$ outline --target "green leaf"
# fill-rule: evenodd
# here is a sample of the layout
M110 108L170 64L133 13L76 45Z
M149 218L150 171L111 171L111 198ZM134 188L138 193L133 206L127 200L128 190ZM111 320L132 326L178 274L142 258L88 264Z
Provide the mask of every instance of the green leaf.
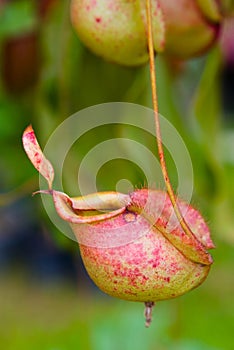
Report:
M0 36L10 36L19 35L26 32L30 31L36 27L37 21L35 7L35 1L22 0L20 1L15 1L8 3L3 8L3 10L0 15L0 20L1 24L0 29Z
M213 147L219 128L220 124L221 106L220 97L220 93L219 74L221 66L221 56L220 51L216 48L208 55L205 67L198 87L195 96L194 104L195 116L199 126L201 132L206 139L206 143Z

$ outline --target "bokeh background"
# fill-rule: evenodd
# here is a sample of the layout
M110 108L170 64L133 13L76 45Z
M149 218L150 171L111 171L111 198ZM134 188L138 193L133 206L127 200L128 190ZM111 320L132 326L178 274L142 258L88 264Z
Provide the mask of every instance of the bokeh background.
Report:
M234 233L234 28L233 18L227 19L218 44L206 55L185 63L161 56L157 57L158 90L160 111L177 129L183 138L190 153L194 169L194 193L192 203L200 209L209 224L217 248L213 252L214 264L207 280L201 287L177 299L159 303L155 306L153 323L149 329L144 328L143 305L114 299L103 294L95 287L86 274L80 258L78 245L61 234L48 219L39 196L31 198L31 193L38 188L38 175L22 151L21 136L24 129L31 122L43 147L56 127L70 115L86 107L101 103L117 101L136 103L151 107L151 95L148 66L131 69L122 67L106 62L87 51L76 36L70 24L68 0L0 0L0 236L0 345L3 350L32 349L59 350L76 349L99 350L115 349L202 350L233 349L234 301L234 262L233 255ZM83 135L67 162L65 183L70 189L76 178L76 166L90 148L113 135L127 135L139 137L136 130L106 127ZM144 175L134 165L118 160L107 163L101 170L96 182L100 190L111 190L119 180L127 177L136 188L145 184ZM142 139L148 147L155 148L155 141L142 134ZM169 158L168 165L172 180L176 186L176 176Z

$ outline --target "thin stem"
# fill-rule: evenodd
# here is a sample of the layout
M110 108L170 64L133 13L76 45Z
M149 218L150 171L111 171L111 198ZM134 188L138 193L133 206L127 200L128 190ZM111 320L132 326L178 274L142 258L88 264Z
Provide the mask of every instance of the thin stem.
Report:
M150 74L152 93L152 98L155 120L156 133L157 141L158 151L161 167L162 172L167 191L173 207L177 218L179 221L182 228L187 235L194 238L194 235L190 229L185 221L179 208L177 204L176 197L170 181L167 169L162 141L160 124L159 115L158 103L156 83L156 73L155 66L154 47L153 40L152 21L151 0L146 0L147 24L147 30L148 46L149 54L150 70Z

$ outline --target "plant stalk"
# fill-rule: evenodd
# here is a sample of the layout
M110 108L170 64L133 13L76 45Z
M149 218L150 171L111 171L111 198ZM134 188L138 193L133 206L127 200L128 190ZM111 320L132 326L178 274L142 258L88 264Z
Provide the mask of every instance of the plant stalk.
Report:
M176 196L172 187L167 169L164 152L162 141L161 131L160 124L158 103L156 81L155 57L154 54L153 33L152 26L152 19L151 0L146 0L147 24L147 29L148 49L149 53L150 75L153 107L155 120L156 135L158 151L161 167L162 172L167 191L173 207L177 218L184 232L190 237L194 237L194 235L185 221L177 203Z

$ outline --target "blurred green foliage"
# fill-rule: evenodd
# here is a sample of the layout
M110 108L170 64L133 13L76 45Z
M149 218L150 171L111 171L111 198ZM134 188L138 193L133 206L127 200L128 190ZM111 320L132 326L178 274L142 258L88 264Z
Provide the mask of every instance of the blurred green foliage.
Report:
M34 29L37 23L37 18L35 8L35 2L26 0L22 1L13 1L6 5L8 6L2 8L1 13L1 19L0 36L2 37L18 35L31 30ZM4 7L4 2L3 5Z
M155 309L154 322L149 330L143 329L143 306L102 297L98 294L87 296L80 287L78 294L69 288L61 291L38 288L15 281L7 281L4 288L1 282L0 296L1 304L0 342L3 349L34 349L57 350L82 348L94 350L117 349L139 349L198 350L233 349L232 328L234 321L233 297L234 293L233 260L232 246L234 242L234 114L227 114L222 103L221 80L224 63L220 50L216 46L207 56L184 63L174 62L164 57L157 57L157 75L160 112L175 126L183 138L190 153L194 168L194 203L204 214L210 225L217 248L214 253L215 263L207 282L199 289L177 300L161 303ZM131 102L151 107L151 95L148 66L130 69L112 64L94 56L84 48L72 30L69 18L69 0L55 1L43 16L38 12L38 1L17 0L0 3L0 51L1 55L0 106L0 159L1 185L0 205L4 207L24 196L28 196L38 188L38 176L23 152L21 144L21 135L27 125L32 122L42 146L58 125L73 113L91 105L115 101ZM140 137L156 155L155 140L138 134L134 128L114 130L110 127L102 127L83 136L66 160L65 185L70 191L76 180L74 160L78 163L90 148L109 137L130 134L132 139ZM97 181L99 190L112 190L119 179L127 176L134 186L141 187L145 181L144 174L132 164L113 161L100 171ZM37 215L50 230L55 240L64 247L75 250L77 246L58 232L49 221L40 203L41 210ZM36 63L39 74L19 83L11 77L12 67L19 63L20 71L34 72ZM22 51L14 51L14 46L26 37L36 40L34 51L30 52L31 44L24 44ZM174 186L177 181L173 163L168 156L168 167ZM13 39L13 49L7 50Z

